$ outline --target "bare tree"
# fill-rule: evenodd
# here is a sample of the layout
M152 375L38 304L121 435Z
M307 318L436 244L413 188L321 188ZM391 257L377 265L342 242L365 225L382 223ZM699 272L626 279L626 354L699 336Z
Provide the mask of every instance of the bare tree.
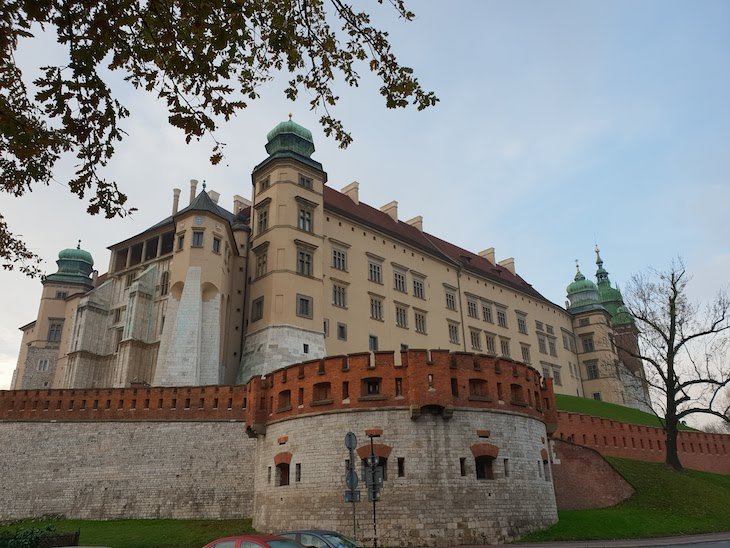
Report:
M666 434L666 463L679 471L683 469L677 450L678 424L690 414L705 414L730 422L730 408L722 393L730 384L730 300L725 290L720 290L712 302L702 306L692 301L687 294L687 285L691 279L682 260L677 258L665 271L652 270L633 276L624 294L627 307L636 320L640 333L639 351L630 354L643 360L647 371L647 381L656 396L652 397Z

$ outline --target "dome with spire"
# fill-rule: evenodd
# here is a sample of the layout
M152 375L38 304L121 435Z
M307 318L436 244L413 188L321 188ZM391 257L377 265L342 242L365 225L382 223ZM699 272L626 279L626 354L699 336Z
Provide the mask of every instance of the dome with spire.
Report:
M267 134L267 141L266 150L271 157L280 153L291 152L310 158L315 150L311 131L305 128L292 120L290 115L289 120L281 122Z
M91 254L80 247L81 242L80 239L76 248L68 248L59 252L57 261L58 271L45 277L43 282L76 283L92 288L93 284L90 278L93 271L94 262Z
M595 308L600 308L599 292L596 284L589 280L582 274L576 260L576 274L573 282L566 287L567 295L570 305L568 310L572 312L578 312Z
M619 289L612 287L608 273L603 266L603 261L601 257L599 247L595 246L596 258L596 263L598 268L596 272L597 284L600 302L609 312L613 317L617 312L618 308L623 305L623 298Z
M616 313L612 315L611 321L611 325L615 327L616 326L629 325L634 324L634 319L626 306L622 304L617 309Z

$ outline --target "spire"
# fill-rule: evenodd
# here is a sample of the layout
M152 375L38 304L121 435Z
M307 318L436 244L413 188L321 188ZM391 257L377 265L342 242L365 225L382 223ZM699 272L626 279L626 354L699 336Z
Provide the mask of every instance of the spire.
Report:
M595 245L596 261L597 266L598 264L599 269L602 268L603 264L603 260L600 256L600 250L597 244Z
M606 285L610 287L610 282L608 276L609 273L603 268L603 261L600 255L600 251L598 246L596 243L595 247L596 259L596 264L598 268L596 272L596 276L597 282L599 286Z

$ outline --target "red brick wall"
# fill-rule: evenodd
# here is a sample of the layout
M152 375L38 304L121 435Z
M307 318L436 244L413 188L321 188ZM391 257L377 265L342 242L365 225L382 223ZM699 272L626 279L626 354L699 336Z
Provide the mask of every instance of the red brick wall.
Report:
M601 454L651 462L663 462L665 458L665 435L663 429L629 424L568 412L558 412L558 429L553 435L554 439L562 439L594 449ZM730 474L730 435L712 434L697 432L680 432L678 440L678 451L680 460L685 467L692 469L725 474Z
M617 472L610 465L597 451L557 439L552 441L552 445L557 461L553 463L552 468L557 506L559 510L565 510L609 507L619 503L633 494L634 490L628 482Z

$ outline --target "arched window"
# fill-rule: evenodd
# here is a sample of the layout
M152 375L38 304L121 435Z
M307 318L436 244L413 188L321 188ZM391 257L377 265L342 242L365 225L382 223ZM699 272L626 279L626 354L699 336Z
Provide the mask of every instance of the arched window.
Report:
M282 391L278 395L278 400L277 411L283 411L291 409L291 391L287 389Z
M475 458L475 462L476 476L478 480L490 480L494 479L494 474L493 465L495 458L488 456L479 456Z
M282 462L276 465L276 485L280 486L284 486L289 485L290 481L289 476L290 464Z

